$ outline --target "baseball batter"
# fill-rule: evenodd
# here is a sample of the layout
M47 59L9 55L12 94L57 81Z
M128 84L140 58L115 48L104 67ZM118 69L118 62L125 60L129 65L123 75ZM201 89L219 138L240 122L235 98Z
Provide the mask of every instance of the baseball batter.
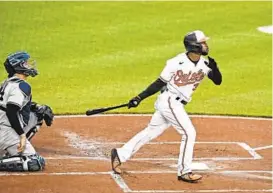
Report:
M167 60L165 67L161 73L159 78L154 82L144 91L129 101L128 108L137 107L141 101L161 90L161 93L158 97L155 103L155 112L152 117L150 122L147 127L136 135L121 148L112 149L111 154L112 168L115 173L119 174L122 172L120 168L122 162L125 162L129 159L145 144L162 134L169 126L173 126L182 137L181 140L180 152L178 160L178 180L180 180L193 183L199 181L202 177L201 175L192 173L191 167L193 156L193 152L196 135L196 130L184 108L185 105L191 101L191 97L193 93L204 78L206 76L213 81L215 85L220 85L222 81L222 76L214 59L208 56L208 60L202 56L208 55L209 49L206 42L209 38L200 30L196 30L185 35L184 40L184 45L187 52L179 54L173 58Z
M0 159L0 171L41 171L45 166L45 162L44 158L38 155L29 141L39 129L44 119L47 125L50 126L53 120L53 113L50 107L45 105L41 105L31 102L32 95L31 94L31 86L26 81L27 77L30 76L35 77L38 73L35 67L35 61L31 59L29 54L25 52L16 52L16 53L9 55L4 64L9 77L1 84L0 93L0 150L6 152L6 156Z

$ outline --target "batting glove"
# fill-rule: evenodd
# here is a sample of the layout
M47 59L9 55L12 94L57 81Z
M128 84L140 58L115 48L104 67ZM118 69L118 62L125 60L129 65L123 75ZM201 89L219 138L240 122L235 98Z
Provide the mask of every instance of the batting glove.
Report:
M212 58L208 56L209 61L208 66L209 68L213 69L217 67L217 65L216 61Z
M129 101L128 105L128 109L132 108L133 106L135 108L136 107L140 104L141 100L142 99L138 96L137 96L133 98Z

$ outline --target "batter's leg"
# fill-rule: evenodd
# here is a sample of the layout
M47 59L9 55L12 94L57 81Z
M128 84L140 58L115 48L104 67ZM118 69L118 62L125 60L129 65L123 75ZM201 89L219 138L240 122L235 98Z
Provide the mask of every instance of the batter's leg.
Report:
M111 153L112 165L113 170L117 173L121 173L120 169L117 167L121 165L121 162L125 162L133 156L142 146L160 135L170 126L167 122L165 118L163 117L159 111L156 111L153 116L150 122L146 128L137 134L124 145L121 148L113 149Z
M193 154L194 146L196 138L196 131L189 117L184 108L184 106L177 101L169 98L168 100L169 106L170 111L166 111L164 115L165 117L172 125L178 132L178 133L182 135L180 148L180 152L178 162L178 174L179 178L182 176L189 178L189 183L190 182L193 182L201 179L203 177L200 175L194 175L193 176L191 167L193 158Z

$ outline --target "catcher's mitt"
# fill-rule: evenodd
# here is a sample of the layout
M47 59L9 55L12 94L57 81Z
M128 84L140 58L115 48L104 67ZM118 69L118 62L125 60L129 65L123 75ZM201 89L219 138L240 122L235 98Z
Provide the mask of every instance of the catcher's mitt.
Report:
M54 115L52 110L49 106L45 105L38 105L37 103L33 102L32 102L30 107L31 111L35 112L38 118L38 122L42 122L42 120L44 120L47 126L51 126L54 118Z

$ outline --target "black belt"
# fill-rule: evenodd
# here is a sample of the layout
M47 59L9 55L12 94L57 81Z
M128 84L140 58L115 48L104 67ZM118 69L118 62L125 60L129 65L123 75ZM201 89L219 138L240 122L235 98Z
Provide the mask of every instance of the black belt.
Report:
M188 102L184 100L183 101L180 97L176 97L176 100L180 102L184 105L187 105Z
M180 97L176 97L176 100L180 102L184 105L187 105L188 102L184 100L183 101ZM164 89L166 90L162 90L161 93L166 92L169 90L166 88Z

